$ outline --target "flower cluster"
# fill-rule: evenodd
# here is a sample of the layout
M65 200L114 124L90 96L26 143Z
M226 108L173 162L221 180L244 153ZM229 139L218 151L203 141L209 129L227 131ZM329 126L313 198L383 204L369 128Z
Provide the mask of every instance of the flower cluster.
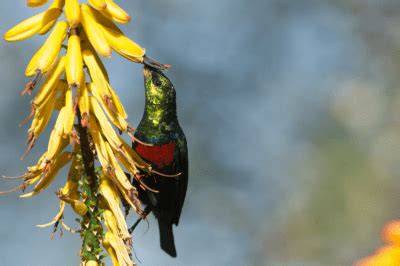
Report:
M139 216L143 215L136 189L126 175L126 171L146 187L140 179L139 170L151 172L151 166L144 162L116 132L115 127L120 133L125 132L133 139L133 129L126 121L127 115L116 93L110 84L108 74L99 56L109 58L114 51L129 60L138 63L146 61L150 64L158 64L145 56L145 50L125 35L115 23L128 23L131 18L124 10L111 0L89 0L87 4L80 4L78 0L54 0L45 11L27 19L18 24L5 33L4 38L10 42L23 40L37 34L42 35L50 32L46 40L33 56L25 70L26 76L33 78L22 93L31 95L36 86L40 88L31 102L32 113L23 123L33 120L28 131L28 147L24 156L34 147L35 143L49 123L53 113L57 113L57 118L50 136L47 149L34 166L29 167L25 174L16 178L23 179L22 184L11 191L24 190L34 185L33 190L20 196L25 198L39 194L52 183L60 169L69 164L70 168L65 186L57 192L60 203L60 210L51 222L40 227L63 224L64 205L69 204L77 214L84 217L89 213L99 215L108 231L103 233L100 227L93 229L112 259L115 265L134 265L130 255L131 238L121 208L121 202L135 210ZM82 132L86 132L90 151L100 162L102 171L96 175L98 192L85 191L88 175L85 169L83 148L81 144ZM48 0L26 0L29 7L38 7L46 4ZM89 259L82 259L85 264L100 262L100 256ZM89 223L92 219L88 217L84 224ZM95 213L94 206L102 211ZM98 198L98 206L92 202ZM65 20L59 18L65 13Z
M382 239L385 243L385 246L378 249L374 254L362 259L358 261L356 265L359 266L396 266L400 265L400 220L396 220L390 222L386 224L382 232Z

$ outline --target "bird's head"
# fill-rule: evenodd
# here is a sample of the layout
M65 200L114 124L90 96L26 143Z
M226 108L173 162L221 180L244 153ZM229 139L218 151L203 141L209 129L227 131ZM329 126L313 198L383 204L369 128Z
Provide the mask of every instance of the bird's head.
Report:
M145 86L146 100L151 103L157 105L162 105L171 103L175 103L176 93L173 85L171 82L164 74L161 70L145 65L144 68L144 76Z

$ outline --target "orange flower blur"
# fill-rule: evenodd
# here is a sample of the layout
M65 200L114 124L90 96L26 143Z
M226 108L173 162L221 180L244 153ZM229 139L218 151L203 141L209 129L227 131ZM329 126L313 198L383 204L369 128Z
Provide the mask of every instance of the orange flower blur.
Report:
M400 220L395 220L390 222L385 225L382 231L382 239L385 243L385 246L380 248L373 254L360 260L356 264L356 266L396 266L400 265Z

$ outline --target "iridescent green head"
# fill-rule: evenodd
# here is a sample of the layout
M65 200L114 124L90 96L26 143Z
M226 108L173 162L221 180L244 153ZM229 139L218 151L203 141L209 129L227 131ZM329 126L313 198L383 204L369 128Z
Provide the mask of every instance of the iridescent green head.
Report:
M143 74L144 72L145 89L146 99L147 103L155 105L166 105L175 104L176 100L176 94L175 89L173 85L169 79L159 70L145 65Z

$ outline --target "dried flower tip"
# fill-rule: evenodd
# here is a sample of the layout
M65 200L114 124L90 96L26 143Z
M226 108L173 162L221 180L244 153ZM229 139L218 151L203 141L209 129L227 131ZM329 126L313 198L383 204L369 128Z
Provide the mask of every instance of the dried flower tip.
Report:
M143 190L147 190L152 192L155 193L159 193L159 191L151 188L146 184L145 183L143 180L143 178L146 176L138 174L134 174L134 176L135 180L139 182L139 184Z
M21 94L23 97L26 93L27 94L31 95L33 90L37 84L41 79L43 75L42 74L40 71L38 71L34 79L30 81L25 85L25 89L21 92Z
M154 146L154 144L148 143L146 143L138 139L133 135L135 134L130 133L134 131L129 125L128 128L129 129L131 130L127 132L128 136L130 137L132 142L136 142L141 144L145 146Z
M110 111L114 114L118 113L117 112L116 108L114 104L111 96L110 95L106 95L102 97L104 98L103 99L106 104L106 105Z
M33 132L30 132L28 133L27 148L26 150L20 159L23 160L27 156L34 146L36 141L36 138Z
M21 127L25 124L31 119L33 118L36 112L36 108L34 103L32 103L31 106L31 112L19 125L19 127Z
M82 231L80 230L73 229L66 224L65 224L64 220L61 220L61 223L64 229L70 232L76 234L74 233L79 233Z
M46 224L42 224L36 225L37 227L42 228L48 227L58 222L63 219L64 215L65 203L64 201L60 201L60 207L59 211L54 218L50 222Z
M22 184L17 187L14 188L7 191L1 191L0 194L1 195L9 194L20 190L24 191L27 187L27 185L24 181Z

